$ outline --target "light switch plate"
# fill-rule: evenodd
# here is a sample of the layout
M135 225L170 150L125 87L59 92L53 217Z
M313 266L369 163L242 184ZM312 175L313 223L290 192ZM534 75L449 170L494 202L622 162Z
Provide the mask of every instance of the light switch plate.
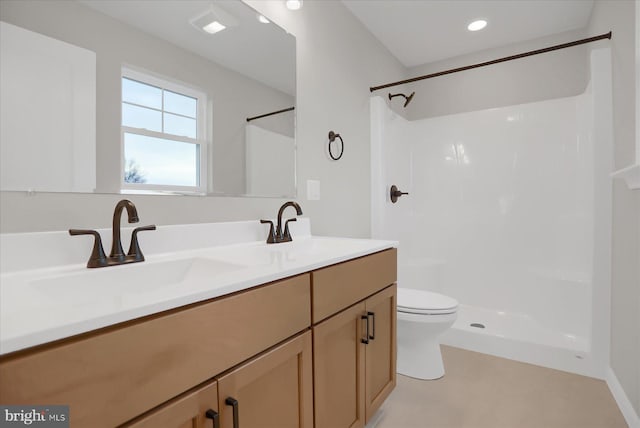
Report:
M307 180L307 200L320 200L320 181L318 180Z

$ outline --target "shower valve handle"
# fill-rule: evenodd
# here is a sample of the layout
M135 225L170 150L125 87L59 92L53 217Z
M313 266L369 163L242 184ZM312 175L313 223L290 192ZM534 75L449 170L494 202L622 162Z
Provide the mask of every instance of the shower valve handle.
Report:
M396 203L399 197L403 195L409 195L409 193L407 192L403 192L398 189L396 185L392 185L390 191L390 195L391 201L392 203Z

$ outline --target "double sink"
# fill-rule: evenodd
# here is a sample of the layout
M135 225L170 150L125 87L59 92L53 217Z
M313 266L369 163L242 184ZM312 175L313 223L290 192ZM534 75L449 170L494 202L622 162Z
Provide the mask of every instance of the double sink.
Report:
M310 226L307 219L300 218L291 232L295 237L294 241L271 245L264 243L265 226L255 222L236 222L228 224L229 233L225 239L225 224L166 226L159 227L157 231L142 238L146 256L145 263L127 264L100 269L87 269L82 262L15 270L5 269L7 263L3 263L3 271L0 277L0 355L119 323L243 290L266 283L397 246L396 242L361 239L314 237L310 235ZM180 235L181 251L163 252L164 246L154 243ZM2 236L2 249L16 245L20 236ZM211 232L211 246L203 246L202 241L203 229ZM29 243L37 239L31 234L24 234ZM229 235L237 235L239 240L229 239ZM53 240L50 234L42 239ZM216 241L215 235L223 237Z

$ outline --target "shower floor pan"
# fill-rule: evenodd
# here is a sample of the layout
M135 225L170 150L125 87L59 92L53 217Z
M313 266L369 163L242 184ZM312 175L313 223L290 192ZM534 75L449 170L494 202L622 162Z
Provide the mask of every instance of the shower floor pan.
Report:
M462 304L458 308L458 318L452 327L441 338L441 343L447 345L560 370L600 378L591 358L589 342L587 338L568 333L552 330L525 314L504 312Z

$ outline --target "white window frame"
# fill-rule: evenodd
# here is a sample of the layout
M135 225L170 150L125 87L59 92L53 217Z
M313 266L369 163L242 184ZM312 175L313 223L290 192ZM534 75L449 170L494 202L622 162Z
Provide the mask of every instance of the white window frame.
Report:
M120 175L121 189L126 193L147 193L166 192L189 193L200 193L205 194L207 190L208 152L208 145L206 119L207 97L204 92L149 73L135 70L128 67L122 67L121 80L125 78L165 90L197 99L197 107L196 118L197 126L195 139L189 137L148 130L143 128L136 128L122 125L122 90L120 97L121 150ZM199 151L197 170L198 178L198 186L193 186L162 185L142 183L128 183L124 182L125 160L125 133L133 134L198 145ZM147 106L139 106L141 107L154 109ZM137 104L126 102L132 105L137 106ZM164 112L164 107L160 110L153 109Z

